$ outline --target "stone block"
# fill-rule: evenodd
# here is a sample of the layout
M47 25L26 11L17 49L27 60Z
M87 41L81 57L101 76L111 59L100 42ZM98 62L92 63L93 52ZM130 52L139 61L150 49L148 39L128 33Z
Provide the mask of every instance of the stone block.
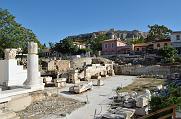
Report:
M75 79L77 80L72 80L72 83L75 84L79 84L80 83L80 79Z
M103 86L104 84L105 83L101 80L97 80L97 86Z
M136 108L135 110L135 114L141 116L147 115L148 113L148 106L140 108Z
M15 59L16 55L17 49L5 49L4 54L5 52L5 59L7 60L11 59Z
M54 82L55 86L58 87L62 87L66 86L66 78L57 78L59 79L55 79Z
M32 97L27 95L23 96L25 95L22 95L18 96L14 96L13 99L10 100L7 104L7 108L13 111L18 111L23 110L32 103Z
M101 76L97 76L96 80L97 79L101 79Z
M159 90L160 90L164 87L162 85L158 85L156 88Z
M47 84L52 84L53 82L52 81L52 77L44 77L43 80L44 83Z
M57 87L65 87L66 86L66 82L56 82L55 85Z
M131 108L131 107L135 107L136 106L136 102L135 99L131 98L129 98L125 101L124 102L124 107Z
M136 100L136 106L141 108L147 106L149 103L149 99L147 97L143 96L142 97L138 97Z
M136 94L138 93L134 91L132 92L131 92L130 96L134 98L136 98L138 94Z
M129 108L133 107L132 106L132 103L128 102L129 101L124 101L124 107Z
M119 107L111 111L111 113L117 114L121 115L119 114L124 115L124 119L131 119L133 116L135 112L135 109L132 109L128 108L130 109L126 108ZM111 117L111 119L112 119L112 118ZM114 119L115 119L115 118L114 117Z
M150 102L151 98L151 94L150 90L147 89L143 92L145 93L144 96L146 96L149 100Z
M57 81L57 83L60 82L66 82L66 78L57 78L59 79L54 79L55 84Z

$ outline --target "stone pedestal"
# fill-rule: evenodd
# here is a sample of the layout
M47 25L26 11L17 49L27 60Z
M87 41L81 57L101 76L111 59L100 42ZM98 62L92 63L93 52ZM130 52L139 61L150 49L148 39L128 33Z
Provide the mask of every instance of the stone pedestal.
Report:
M149 101L147 97L145 97L141 96L143 97L138 97L136 100L136 106L141 108L147 106L149 103Z
M97 86L103 86L104 84L105 83L101 80L97 80Z
M17 49L5 49L4 53L5 55L5 60L15 59L16 55Z
M0 60L0 85L7 86L23 86L23 83L26 81L27 77L27 70L23 69L23 66L21 65L17 65L17 60L15 59L16 57L16 51L18 50L14 49L5 49L4 53L5 55L5 60Z
M72 83L76 84L80 83L80 79L78 79L78 70L71 70L69 76L69 82Z
M26 87L31 88L33 90L42 90L44 89L43 80L41 79L39 70L38 57L37 52L38 54L38 47L37 43L31 42L28 45L28 49L27 64L27 79L25 83Z
M110 70L109 72L110 76L114 76L115 75L114 70Z
M138 115L143 116L148 114L148 106L140 108L136 108L135 110L135 114Z
M98 51L98 57L101 56L101 51Z
M54 83L56 87L62 87L66 86L66 78L58 78L60 79L56 79L55 78Z

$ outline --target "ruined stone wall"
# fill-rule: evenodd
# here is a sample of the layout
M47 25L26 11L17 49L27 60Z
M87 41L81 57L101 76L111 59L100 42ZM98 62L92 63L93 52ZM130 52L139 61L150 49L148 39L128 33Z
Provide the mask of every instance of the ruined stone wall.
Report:
M173 73L180 73L181 75L181 65L176 65L178 66L171 66L170 68L170 72Z
M68 60L57 60L56 62L55 60L55 64L56 70L58 70L60 72L64 72L69 70L70 68L70 61Z
M109 71L110 72L112 70L113 64L107 64L103 65L99 64L92 64L91 66L87 66L85 70L86 74L85 75L83 70L79 75L80 80L81 79L84 78L84 75L88 76L87 77L87 78L91 78L91 76L100 75L98 76L103 75L107 75Z
M171 73L171 69L170 66L158 66L160 65L147 66L135 65L131 66L119 65L114 65L114 68L115 74L120 75L163 75L165 77L169 74ZM175 72L177 71L176 68L174 68Z
M71 64L71 68L76 69L78 68L79 69L83 67L84 66L84 62L86 62L87 65L90 65L92 62L92 58L88 57L89 58L84 58L74 59L72 60L70 66Z
M48 64L47 67L48 65L47 70L50 71L55 71L64 72L70 69L70 61L68 60L53 60L46 63Z
M54 71L55 69L55 64L54 66L55 62L54 60L50 61L49 60L47 70L50 71Z

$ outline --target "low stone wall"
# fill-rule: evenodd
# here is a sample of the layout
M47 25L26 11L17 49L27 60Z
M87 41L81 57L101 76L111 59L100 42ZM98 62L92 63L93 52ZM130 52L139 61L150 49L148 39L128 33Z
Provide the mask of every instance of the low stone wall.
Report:
M78 68L82 68L84 66L84 62L86 62L86 65L90 65L92 62L92 58L90 57L86 58L82 58L74 59L72 60L70 66L71 64L71 68L75 69Z
M163 78L168 77L166 76L172 73L181 73L181 66L162 66L158 65L148 66L134 65L130 66L120 65L114 65L114 68L115 74L120 75L161 75L165 77Z
M170 68L170 72L173 73L180 73L181 75L181 65L176 65L178 66L171 66Z

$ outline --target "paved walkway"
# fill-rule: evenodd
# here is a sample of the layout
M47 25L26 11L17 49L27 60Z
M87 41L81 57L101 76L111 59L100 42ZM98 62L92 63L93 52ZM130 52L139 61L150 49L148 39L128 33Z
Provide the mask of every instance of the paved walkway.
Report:
M105 79L104 80L104 86L99 87L95 86L94 85L93 90L85 92L81 94L69 94L68 91L68 87L62 90L61 95L63 95L63 96L75 99L82 101L86 101L88 98L89 103L82 107L74 111L69 115L67 115L65 119L93 119L94 117L95 111L96 109L96 114L99 115L105 113L108 108L109 98L115 94L114 90L119 86L127 86L127 85L132 83L135 78L134 76L115 76L113 77L109 77ZM94 83L96 83L95 81Z

